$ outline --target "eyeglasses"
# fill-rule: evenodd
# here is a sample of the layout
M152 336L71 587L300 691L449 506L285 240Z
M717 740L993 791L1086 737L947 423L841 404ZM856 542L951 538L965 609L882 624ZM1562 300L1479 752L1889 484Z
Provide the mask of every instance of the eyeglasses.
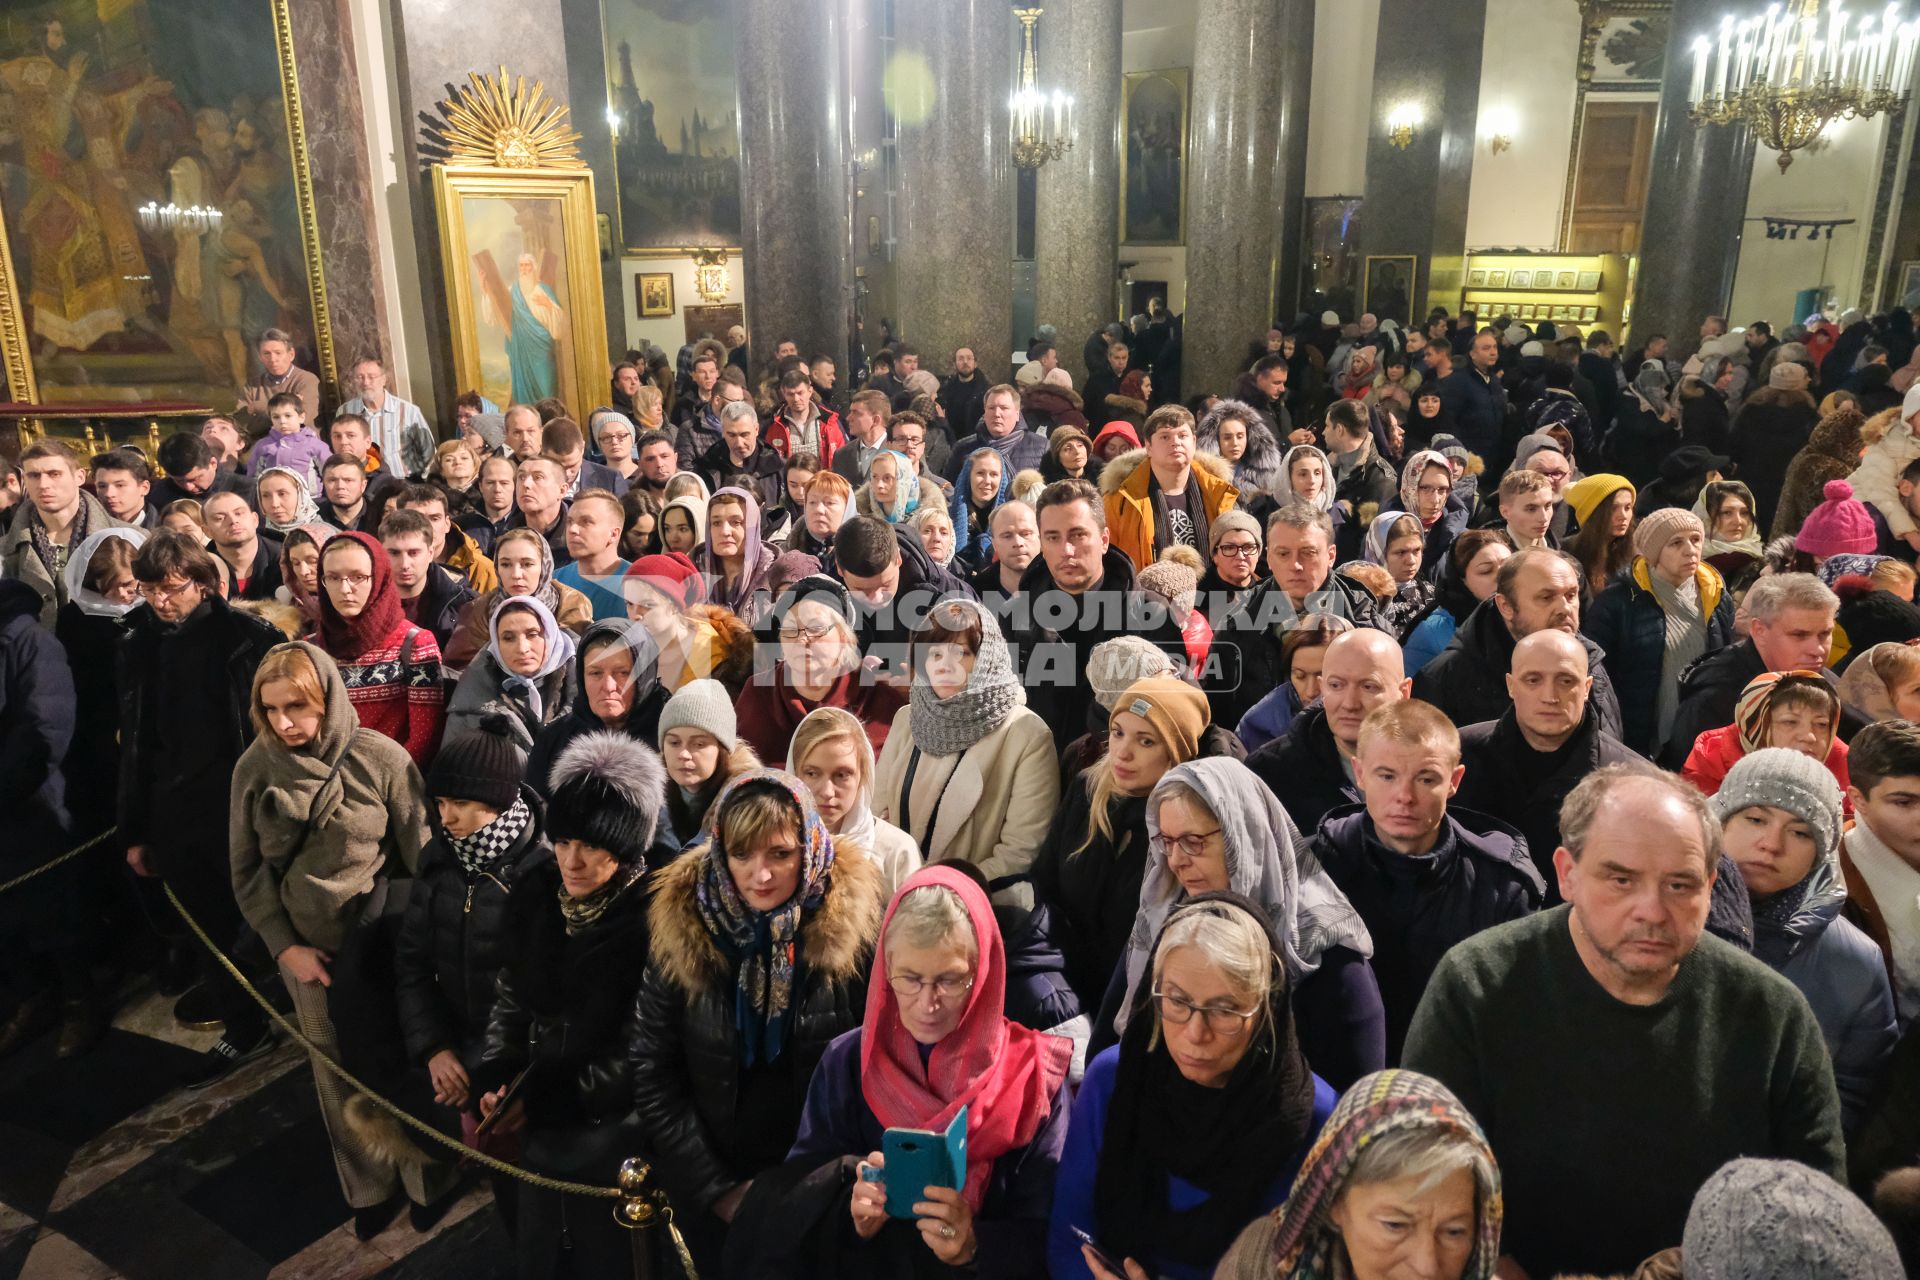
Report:
M1257 555L1259 548L1258 543L1235 543L1231 544L1222 542L1216 549L1217 554L1224 554L1237 558L1249 558Z
M1164 859L1177 852L1183 859L1190 861L1199 859L1207 853L1210 839L1221 832L1220 827L1211 831L1194 833L1172 838L1161 835L1153 836L1149 842L1151 851Z
M1421 485L1416 488L1416 493L1422 495L1444 497L1451 493L1452 489L1451 485L1441 484L1443 485Z
M322 579L327 586L358 591L366 588L371 581L371 574L360 574L326 573Z
M1552 481L1569 479L1571 473L1566 470L1555 469L1551 470L1535 468L1536 472Z
M782 642L795 643L805 642L811 644L821 643L834 631L834 625L829 622L819 622L802 626L792 625L783 625L780 632Z
M1237 1036L1245 1034L1258 1010L1241 1011L1214 1007L1197 1006L1183 996L1156 990L1152 993L1157 1002L1162 1020L1169 1025L1187 1025L1197 1013L1201 1016L1208 1032L1223 1036Z
M908 976L890 976L887 982L900 1000L914 1000L930 986L935 990L942 1001L959 997L970 990L975 980L972 975L945 975L935 979L924 979Z
M138 583L139 594L150 601L158 602L178 598L199 585L189 581L176 584L154 583Z

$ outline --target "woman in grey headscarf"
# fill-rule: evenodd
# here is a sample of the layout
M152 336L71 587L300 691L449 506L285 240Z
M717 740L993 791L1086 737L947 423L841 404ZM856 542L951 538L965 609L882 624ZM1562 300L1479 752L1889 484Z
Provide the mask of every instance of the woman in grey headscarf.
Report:
M1136 917L1123 959L1103 1001L1090 1054L1112 1043L1124 1031L1135 990L1146 975L1154 942L1174 908L1197 894L1221 891L1238 893L1261 905L1271 918L1287 970L1289 998L1302 1047L1315 1073L1338 1089L1385 1064L1385 1013L1369 960L1374 945L1357 912L1319 864L1277 799L1242 762L1226 757L1201 757L1170 768L1149 796L1146 812L1149 854Z

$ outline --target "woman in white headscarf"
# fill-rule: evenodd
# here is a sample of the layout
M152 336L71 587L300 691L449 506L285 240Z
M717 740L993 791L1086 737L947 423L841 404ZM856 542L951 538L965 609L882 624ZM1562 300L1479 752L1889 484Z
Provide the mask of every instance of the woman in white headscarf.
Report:
M116 657L127 614L142 602L131 568L134 556L149 534L140 528L112 527L90 533L69 556L64 572L68 599L56 616L54 634L65 650L75 686L74 732L65 762L68 808L74 819L76 839L92 836L109 825L116 808L119 751L119 709L115 681Z
M807 714L794 731L787 752L788 771L797 776L813 796L817 811L836 841L847 838L865 849L881 873L887 899L922 865L921 852L909 836L891 823L877 818L872 809L876 760L864 724L850 712L838 707L822 706Z
M320 515L307 478L299 472L288 467L276 466L265 469L256 480L256 495L263 530L283 539L293 529L318 522Z
M1339 1089L1385 1064L1385 1013L1369 960L1374 945L1357 912L1319 864L1277 799L1242 762L1228 757L1201 757L1170 768L1149 796L1146 813L1150 850L1137 914L1122 961L1096 1019L1094 1053L1122 1034L1158 934L1175 908L1200 893L1230 891L1251 899L1267 911L1283 951L1290 1002L1301 1045L1315 1073Z
M574 665L575 641L543 603L531 596L513 596L499 603L489 621L489 642L458 680L448 710L447 738L478 730L481 718L498 713L510 720L510 738L527 753L544 727L568 713L575 694Z

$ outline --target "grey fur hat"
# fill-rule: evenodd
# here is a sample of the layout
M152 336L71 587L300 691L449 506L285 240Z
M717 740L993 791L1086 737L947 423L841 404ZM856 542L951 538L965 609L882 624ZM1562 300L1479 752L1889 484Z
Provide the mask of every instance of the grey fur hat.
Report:
M576 840L610 851L622 864L644 864L646 852L652 843L665 799L667 775L659 756L643 743L621 733L602 730L581 735L560 753L551 770L547 822L548 835L553 841Z
M1683 1273L1686 1280L1898 1280L1905 1274L1894 1240L1865 1204L1831 1178L1794 1161L1741 1158L1722 1166L1696 1193L1685 1225L1682 1247Z

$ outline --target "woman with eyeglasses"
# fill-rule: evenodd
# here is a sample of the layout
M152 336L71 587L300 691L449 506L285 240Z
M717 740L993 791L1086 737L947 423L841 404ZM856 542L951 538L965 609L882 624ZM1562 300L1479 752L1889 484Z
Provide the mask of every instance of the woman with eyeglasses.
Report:
M1046 1247L1052 1279L1133 1280L1140 1275L1190 1280L1208 1276L1248 1222L1279 1205L1338 1097L1310 1068L1294 1031L1285 944L1275 944L1272 927L1259 905L1233 893L1208 893L1175 910L1153 943L1121 1042L1093 1058L1075 1101L1055 1189Z
M636 1004L632 1065L636 1106L651 1156L700 1267L717 1275L728 1229L757 1174L784 1162L797 1132L810 1078L831 1041L859 1025L883 901L880 872L858 839L831 833L805 785L788 773L758 769L736 776L714 804L703 839L660 872L649 909L650 955Z
M895 715L907 701L896 685L875 679L875 673L863 667L855 629L856 616L851 596L837 579L814 573L795 582L782 593L772 617L780 656L767 670L756 673L740 691L735 707L740 733L769 767L787 768L789 742L803 718L819 707L835 707L849 711L864 724L874 753L884 746Z
M1009 1280L1046 1276L1045 1241L1058 1161L1067 1138L1067 1077L1073 1051L1071 1041L1014 1024L1003 1013L1008 966L994 911L978 883L951 867L929 866L912 876L893 899L882 925L862 1025L830 1044L812 1080L789 1163L812 1168L851 1155L861 1156L861 1170L826 1247L837 1255L819 1275L937 1275L952 1269ZM912 1221L888 1217L883 1132L892 1127L942 1132L965 1108L965 1169L958 1188L919 1187Z
M314 640L337 664L362 726L397 740L421 769L428 766L439 746L445 724L445 681L440 649L432 632L407 620L385 549L372 535L355 531L336 535L322 548L320 563L319 623Z

